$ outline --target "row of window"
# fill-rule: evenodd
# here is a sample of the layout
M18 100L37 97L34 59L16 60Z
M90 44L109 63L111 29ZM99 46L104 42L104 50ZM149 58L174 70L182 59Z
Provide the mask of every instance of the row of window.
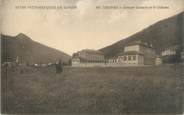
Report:
M111 63L121 62L121 60L126 61L135 61L136 59L136 55L132 55L130 56L123 56L118 59L120 60L113 59L115 60L109 60L110 64Z
M84 56L80 56L80 57L85 58L89 60L104 60L104 56L96 55L88 55Z
M119 58L122 59L125 61L129 61L136 60L136 56L134 55L130 56L124 56Z

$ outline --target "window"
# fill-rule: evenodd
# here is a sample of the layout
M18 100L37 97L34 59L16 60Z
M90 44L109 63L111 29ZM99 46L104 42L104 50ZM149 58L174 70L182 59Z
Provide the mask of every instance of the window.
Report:
M127 59L126 55L125 57L124 55L124 61L128 60Z
M133 59L134 60L136 60L136 56L134 54Z
M131 60L131 56L128 56L128 60Z

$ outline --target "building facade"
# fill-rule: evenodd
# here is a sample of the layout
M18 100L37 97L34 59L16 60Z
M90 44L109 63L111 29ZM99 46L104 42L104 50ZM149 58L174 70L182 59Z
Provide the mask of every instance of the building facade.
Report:
M121 53L118 57L119 62L118 60L118 62L123 64L126 65L143 65L144 63L144 58L143 54L140 53L135 51L130 51L132 52L127 52Z
M155 65L156 54L155 50L152 45L147 43L136 42L130 44L125 47L123 52L120 53L116 56L112 58L110 58L106 60L103 53L99 51L86 49L84 50L79 51L73 54L72 59L72 66L122 66L139 65Z
M109 58L108 61L109 65L110 64L118 63L118 61L117 57L112 57L114 58Z
M167 49L161 52L161 56L167 56L176 55L176 49L172 49L174 48L170 49Z
M156 66L161 65L163 64L161 56L157 55L155 59L155 65L158 65Z
M154 65L155 63L156 52L155 51L151 44L138 42L136 43L134 43L130 44L124 48L124 52L120 53L118 56L118 62L123 64L126 65Z
M72 59L72 66L76 66L85 65L83 66L87 65L85 66L91 65L91 66L100 64L105 63L105 61L104 54L100 51L93 50L89 49L83 49L85 50L77 51L79 52L73 54Z
M181 58L179 54L180 50L180 47L176 45L177 46L173 46L163 50L161 53L161 58L162 56L163 63L168 63L173 64L171 63L176 63L180 62Z

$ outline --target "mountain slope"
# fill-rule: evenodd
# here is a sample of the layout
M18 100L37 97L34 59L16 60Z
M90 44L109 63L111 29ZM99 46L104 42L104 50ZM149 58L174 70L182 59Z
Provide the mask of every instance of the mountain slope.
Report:
M41 44L32 40L27 36L21 33L16 36L12 37L13 36L1 35L1 49L2 47L1 54L1 58L2 62L6 61L6 59L10 57L11 58L15 61L17 56L19 57L19 61L22 63L28 63L26 62L33 63L43 63L54 62L60 59L61 59L65 62L67 62L70 58L70 56L65 53L49 47Z
M138 41L146 42L153 45L156 49L157 54L159 54L161 51L170 47L177 46L179 47L179 50L181 50L182 44L182 24L184 12L182 12L182 13L164 20L160 21L137 33L129 37L104 48L100 49L103 53L104 52L106 57L112 57L116 55L120 52L124 50L122 49L128 44L133 42Z

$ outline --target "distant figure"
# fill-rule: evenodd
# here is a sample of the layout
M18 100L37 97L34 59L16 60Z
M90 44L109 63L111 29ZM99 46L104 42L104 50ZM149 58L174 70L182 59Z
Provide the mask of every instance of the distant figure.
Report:
M56 69L56 73L61 73L63 71L63 67L62 62L60 59L59 62L55 64Z

